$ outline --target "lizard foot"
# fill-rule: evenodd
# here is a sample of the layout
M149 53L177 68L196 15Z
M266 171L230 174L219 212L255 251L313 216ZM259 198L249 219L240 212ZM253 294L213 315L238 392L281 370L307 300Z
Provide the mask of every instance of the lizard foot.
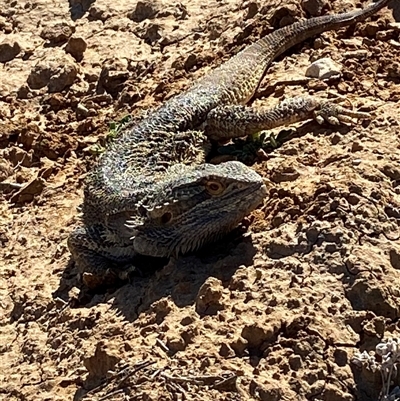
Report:
M95 230L88 230L84 227L79 227L71 233L68 239L68 246L74 259L81 279L84 285L93 290L103 288L120 285L129 281L131 273L137 270L130 262L134 256L128 254L126 257L118 259L113 258L112 250L123 251L128 248L117 248L118 244L113 247L108 243L102 242L101 232L99 229Z
M102 288L107 288L124 284L130 282L131 278L131 274L134 272L138 272L138 270L135 266L131 265L127 265L122 268L112 267L94 272L90 272L86 271L81 274L81 278L84 285L90 289L94 290Z
M320 124L327 122L333 125L339 125L342 123L351 123L353 118L367 118L371 117L369 113L355 111L347 109L339 105L335 104L330 101L322 102L320 107L314 111L314 119Z

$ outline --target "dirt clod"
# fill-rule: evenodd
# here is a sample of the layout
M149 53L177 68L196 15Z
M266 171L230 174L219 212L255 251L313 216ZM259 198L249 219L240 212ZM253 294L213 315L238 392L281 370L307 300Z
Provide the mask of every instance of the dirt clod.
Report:
M60 92L68 86L72 85L78 73L78 69L73 59L69 56L59 52L54 55L39 61L33 68L28 77L27 82L31 89L40 89L46 86L49 93L56 92Z
M46 26L42 31L40 35L42 39L47 40L51 44L58 44L67 40L75 31L75 27L65 22L60 22L53 25Z

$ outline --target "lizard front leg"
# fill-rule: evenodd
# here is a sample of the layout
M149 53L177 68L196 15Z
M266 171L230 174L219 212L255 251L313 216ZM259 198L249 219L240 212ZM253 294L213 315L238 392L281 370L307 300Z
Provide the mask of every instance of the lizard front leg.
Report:
M351 122L351 118L364 118L369 117L368 113L353 111L336 104L329 100L325 100L309 96L301 96L285 99L273 108L265 108L255 109L251 107L238 105L218 107L210 111L207 117L205 131L208 138L214 140L224 140L251 135L260 131L298 122L313 118L320 124L327 122L334 125L338 125L342 122Z
M133 248L131 242L124 243L111 241L105 238L105 231L102 225L88 227L82 226L76 228L71 234L68 239L68 246L80 273L84 284L91 289L96 289L102 287L108 287L127 280L129 273L135 268L130 263L134 255ZM115 253L121 256L119 258L115 257Z

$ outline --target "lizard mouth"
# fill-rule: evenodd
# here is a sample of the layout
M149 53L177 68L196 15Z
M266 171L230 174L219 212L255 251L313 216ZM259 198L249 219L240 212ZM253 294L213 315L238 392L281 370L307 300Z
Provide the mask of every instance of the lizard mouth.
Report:
M220 239L231 231L248 215L259 206L263 205L263 201L267 194L267 187L264 183L260 183L260 186L250 191L247 189L238 194L237 200L239 200L236 205L232 204L229 212L224 216L218 217L218 213L214 222L208 227L199 227L195 230L193 236L183 239L178 248L174 254L183 254L196 251L205 245Z
M261 182L259 186L249 191L249 189L244 189L241 193L237 194L237 203L236 201L237 212L240 213L240 212L244 214L242 218L246 215L250 213L255 209L262 205L265 198L267 194L267 186Z

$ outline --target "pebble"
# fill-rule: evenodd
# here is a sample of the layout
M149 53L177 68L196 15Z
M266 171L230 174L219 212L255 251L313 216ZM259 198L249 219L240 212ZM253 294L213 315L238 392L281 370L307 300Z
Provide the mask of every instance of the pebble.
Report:
M158 10L155 2L149 1L138 1L136 5L136 8L130 13L129 18L136 22L141 22L147 19L150 19L156 15L159 10Z
M31 89L40 89L47 86L49 92L60 92L65 88L73 83L78 73L77 67L71 57L64 54L63 56L56 54L52 57L50 57L40 60L32 69L28 77L27 82Z
M322 58L315 61L307 68L306 72L306 76L323 80L331 78L335 78L340 77L341 73L341 65L340 65L329 58Z
M83 57L83 53L86 51L87 45L86 41L83 38L79 37L70 37L66 46L65 51L73 56L77 61L81 61Z
M389 44L393 47L397 49L400 49L400 42L397 41L393 39L390 39L389 42Z
M53 44L54 44L66 41L75 31L75 27L65 22L61 22L53 25L45 27L40 34L41 38L46 40Z
M368 52L367 50L359 49L361 50L348 51L343 53L343 57L346 58L350 58L363 59L367 57L368 56Z
M374 37L380 29L378 23L374 21L372 21L367 23L366 22L364 29L362 30L362 34L364 34L368 36Z
M253 18L258 12L259 8L258 4L255 2L250 2L247 6L247 14L245 17L246 20L249 19Z
M321 15L322 10L328 2L325 0L303 0L302 2L302 6L304 10L312 16L317 16Z
M20 53L21 49L21 47L18 42L5 39L0 45L0 62L4 63L12 60Z

